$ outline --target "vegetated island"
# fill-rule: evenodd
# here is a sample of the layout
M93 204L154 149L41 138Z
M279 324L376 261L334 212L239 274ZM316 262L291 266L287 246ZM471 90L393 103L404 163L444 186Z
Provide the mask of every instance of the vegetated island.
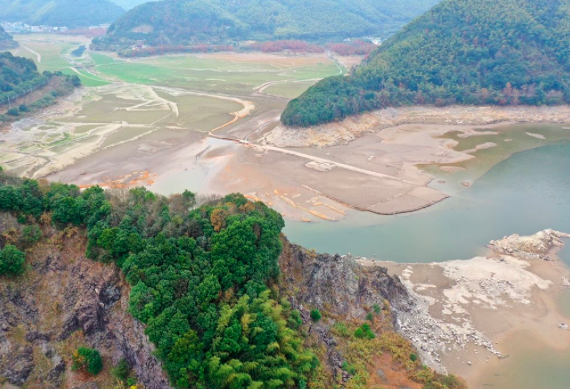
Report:
M570 39L570 27L566 22L570 17L570 1L528 0L519 1L513 0L445 0L407 26L370 55L363 65L355 69L349 77L332 77L319 82L297 99L291 101L281 117L285 125L304 127L341 120L351 115L387 107L430 104L441 106L456 104L475 105L556 105L570 102L570 50L566 42Z
M146 47L176 48L178 50L201 43L212 46L221 45L236 45L239 41L298 40L312 41L341 40L348 38L370 37L385 38L401 28L406 23L435 4L438 0L408 0L397 2L362 0L348 2L339 0L321 0L309 1L287 0L247 0L236 2L217 0L169 0L165 1L145 3L129 11L112 25L105 36L95 39L92 46L95 49L118 51L124 55L131 55L133 45L140 49Z
M0 372L10 383L21 386L29 380L49 382L59 387L80 378L108 388L113 376L124 384L139 382L149 389L205 387L228 388L296 388L345 386L350 388L375 382L380 365L390 379L410 387L461 389L465 387L458 378L438 374L421 364L419 356L410 343L394 331L395 314L412 303L405 287L382 268L366 269L351 258L321 255L290 245L280 233L284 223L280 215L260 202L254 203L237 194L197 202L194 193L186 192L166 198L141 188L111 192L93 186L81 192L77 186L15 178L0 174L0 277L0 307L11 319L0 334L0 343L11 349L12 358L0 359ZM340 279L352 280L341 290L331 287ZM32 355L36 352L42 356L40 365ZM27 369L13 368L23 362ZM49 322L47 329L37 325Z
M0 0L0 20L12 22L23 22L32 25L43 25L74 28L79 27L97 26L101 24L111 23L125 13L124 9L113 2L106 0L29 0L25 1L13 0Z
M75 75L71 76L65 75L60 72L51 72L45 71L40 74L34 61L30 59L14 56L9 52L0 53L0 126L4 123L13 121L25 115L54 104L58 98L68 94L81 85L80 79Z

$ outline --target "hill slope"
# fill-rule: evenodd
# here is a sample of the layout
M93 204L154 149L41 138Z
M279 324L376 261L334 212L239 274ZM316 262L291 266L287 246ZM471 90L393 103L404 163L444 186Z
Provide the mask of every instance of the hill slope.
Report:
M80 86L81 82L77 76L64 75L58 72L54 73L49 72L39 73L34 60L14 56L9 52L2 52L0 56L0 124L14 120L21 115L53 104L57 97L68 94L76 87Z
M290 102L281 119L287 125L307 126L341 119L352 114L383 107L427 103L439 105L454 104L525 104L532 105L570 103L570 47L566 44L570 38L570 0L447 0L411 23L372 54L369 59L348 78L339 77L323 80L297 99Z
M288 244L279 233L285 224L280 215L260 202L252 203L237 193L196 207L195 196L189 192L167 198L137 187L116 196L96 186L80 191L78 186L13 178L0 172L0 316L5 324L0 332L0 345L11 358L0 358L0 375L11 384L30 388L37 381L54 388L68 388L80 380L87 387L110 388L109 367L123 358L137 373L139 382L149 389L169 389L155 359L159 359L174 388L265 389L285 389L314 387L335 388L354 376L354 387L366 387L370 355L391 354L390 366L398 366L396 373L415 387L465 389L458 378L439 376L409 355L415 352L410 343L393 331L396 311L409 309L414 302L399 279L388 276L386 268L365 269L350 257L319 255ZM104 371L94 377L73 372L69 362L78 346L89 346L102 355ZM348 280L345 288L333 288L337 280ZM127 366L119 377L125 381L129 373ZM149 341L157 347L151 355Z
M125 12L121 7L107 0L29 0L25 1L19 0L0 0L0 20L11 21L11 22L22 21L32 25L45 25L75 27L97 25L104 23L112 23Z
M15 42L10 34L6 33L4 29L0 26L0 50L4 50L9 49L16 47L17 47L17 42Z
M299 39L310 40L370 36L384 36L397 30L405 23L434 4L439 0L407 0L395 3L385 0L356 0L349 2L342 0L238 0L231 1L218 0L169 0L143 4L128 12L113 25L106 36L97 42L100 47L109 48L115 46L124 47L140 39L149 45L186 45L192 42L200 41L213 42L254 39L262 40L281 39Z

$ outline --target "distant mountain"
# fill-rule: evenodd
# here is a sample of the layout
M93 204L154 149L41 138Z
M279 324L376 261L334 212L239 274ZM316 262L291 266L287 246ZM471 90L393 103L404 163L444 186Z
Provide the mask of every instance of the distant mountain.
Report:
M0 21L8 21L12 22L21 21L34 25L66 26L71 28L76 27L82 27L107 23L111 23L124 14L125 11L117 5L107 0L0 0Z
M150 46L169 45L187 45L197 42L216 43L239 40L252 40L297 39L312 40L339 39L368 36L387 36L402 27L405 23L433 6L439 0L402 0L398 1L384 0L195 0L165 0L165 1L145 3L133 9L116 21L105 36L95 42L95 47L117 49L128 46L134 42L141 41Z
M156 0L112 0L112 2L118 5L124 9L129 10L141 4L146 3L152 1L158 1Z
M5 50L13 48L18 46L17 42L15 42L10 34L8 34L0 25L0 50Z
M383 107L416 104L431 104L442 105L457 104L536 105L570 103L570 0L446 0L423 16L417 19L371 54L368 60L348 77L334 77L321 81L289 104L282 117L284 124L304 126L339 120L349 115Z

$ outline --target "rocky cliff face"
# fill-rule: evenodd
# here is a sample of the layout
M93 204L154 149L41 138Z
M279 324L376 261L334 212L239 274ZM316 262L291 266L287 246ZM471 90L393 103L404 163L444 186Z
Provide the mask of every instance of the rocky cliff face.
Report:
M366 316L376 306L385 307L384 316L395 328L399 312L408 312L415 303L398 277L389 276L385 268L362 266L357 259L349 255L345 256L314 253L284 240L284 249L280 259L280 266L283 276L281 285L282 291L287 295L294 308L300 310L304 323L311 323L308 330L309 334L315 336L317 344L325 347L324 362L332 378L341 376L343 381L350 379L350 374L344 370L344 358L337 344L337 339L330 330L332 321L361 323L366 320ZM310 317L311 309L318 309L334 320L312 323Z
M389 276L386 268L378 267L365 267L358 263L357 259L349 255L343 256L339 255L319 254L305 249L299 246L286 243L280 262L280 267L285 279L284 286L295 289L292 298L302 304L326 311L328 314L349 320L356 319L363 320L372 307L377 304L381 306L388 300L394 314L401 310L407 311L414 302L408 294L407 290L398 277Z
M84 256L86 243L83 232L71 230L62 233L49 229L44 232L44 240L27 253L28 269L24 276L14 280L0 279L0 386L4 388L20 387L35 388L75 388L104 389L114 387L113 379L109 374L110 368L122 359L126 359L133 368L140 382L148 389L164 389L170 387L160 364L153 355L153 347L144 334L144 327L127 313L128 286L121 277L120 270L113 266L94 262ZM76 347L83 345L100 350L104 363L104 372L93 379L71 371L71 356Z
M138 377L139 382L149 389L169 389L168 380L160 364L153 355L153 346L144 335L144 327L127 312L129 288L119 269L110 264L97 263L85 257L86 242L84 232L73 228L60 232L45 227L43 240L27 252L28 269L24 275L15 279L0 278L0 387L5 388L53 388L104 389L117 387L108 371L122 359L126 359ZM361 323L376 305L383 307L382 316L391 329L396 324L399 312L407 312L416 304L398 278L389 276L385 268L364 266L351 256L317 254L284 241L284 249L280 261L283 277L280 287L289 298L294 308L299 310L307 326L312 348L325 350L322 358L331 377L340 377L345 382L351 376L343 367L345 358L331 327L336 322ZM88 346L100 350L104 363L104 371L94 378L71 371L71 359L73 352L79 346ZM317 323L310 320L310 309L319 309L328 318ZM15 221L1 225L4 232L17 225Z

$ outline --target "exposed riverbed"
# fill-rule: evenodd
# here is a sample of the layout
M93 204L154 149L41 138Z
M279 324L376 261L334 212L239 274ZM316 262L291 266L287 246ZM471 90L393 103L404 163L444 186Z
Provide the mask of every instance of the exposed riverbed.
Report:
M512 126L508 131L464 139L453 133L444 136L458 142L457 150L465 150L487 142L495 142L504 147L492 147L476 151L474 159L455 164L456 173L443 172L436 166L423 168L436 176L433 186L450 194L451 198L422 211L411 214L392 216L383 216L353 211L341 222L308 224L289 221L285 232L292 241L320 251L337 252L350 252L355 255L403 263L428 263L472 258L489 254L485 247L491 240L512 234L529 235L547 228L570 232L570 142L563 126ZM570 323L570 289L561 288L559 277L552 277L554 290L534 291L530 306L518 305L502 308L498 311L473 308L470 316L476 329L482 329L484 337L489 337L504 359L500 359L470 346L456 358L453 354L443 358L443 362L450 370L466 377L471 388L530 389L542 388L555 389L566 389L570 380L568 369L569 358L566 331L556 327L558 322ZM512 154L511 145L528 142L528 150ZM537 138L528 134L545 134L551 141L542 145L534 143ZM570 248L565 248L558 255L570 266ZM421 267L413 268L422 280L429 275L423 275ZM509 325L505 326L495 320L501 314ZM474 182L468 189L460 182ZM536 265L548 269L549 265ZM438 302L431 309L437 310Z
M482 249L490 240L514 233L526 235L548 228L553 228L562 231L570 231L570 164L570 141L560 141L554 145L537 148L516 154L495 166L470 188L454 193L451 198L418 213L393 216L384 216L361 212L351 212L342 222L310 224L288 221L285 232L292 241L320 251L350 253L367 257L399 262L428 262L470 258L480 254ZM473 171L472 175L480 175L481 171Z

